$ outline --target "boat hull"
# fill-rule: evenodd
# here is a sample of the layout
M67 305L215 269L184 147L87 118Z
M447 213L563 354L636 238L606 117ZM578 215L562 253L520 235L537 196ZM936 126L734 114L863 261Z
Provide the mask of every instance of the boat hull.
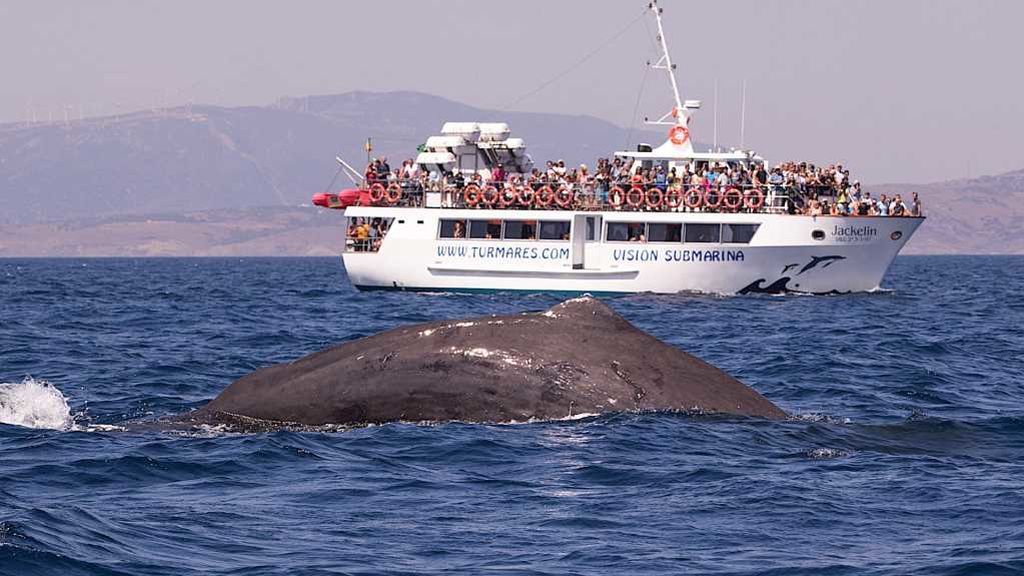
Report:
M399 209L354 209L350 216L393 218L391 228L376 252L346 252L343 259L351 282L360 289L472 292L483 291L515 291L607 294L696 292L726 294L779 293L789 292L823 294L877 291L891 263L922 222L921 218L798 216L767 214L736 214L538 211ZM578 237L584 227L579 225L585 217L599 218L599 229L612 222L759 224L758 230L749 243L645 242L605 242L603 232L590 241ZM522 219L527 217L539 220L574 220L570 240L500 240L439 238L440 219Z

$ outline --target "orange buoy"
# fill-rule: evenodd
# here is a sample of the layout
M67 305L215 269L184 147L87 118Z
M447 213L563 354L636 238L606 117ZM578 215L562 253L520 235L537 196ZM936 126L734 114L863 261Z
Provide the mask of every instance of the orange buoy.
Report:
M704 194L698 187L694 187L689 189L683 199L685 207L696 210L703 205Z
M550 205L554 199L555 195L550 186L544 185L536 192L535 199L536 205L540 207L546 207Z
M643 189L638 186L632 186L626 195L626 203L631 207L636 208L645 202L645 194Z
M668 189L665 195L665 206L671 210L674 210L678 208L682 205L684 198L680 188L673 187Z
M555 202L560 208L565 209L570 207L574 198L574 192L567 186L563 185L560 186L555 194Z
M394 184L389 185L385 193L384 199L388 204L393 205L397 204L400 200L402 195L402 188L398 184L392 183Z
M703 195L703 204L711 208L716 208L720 206L722 201L722 195L717 188L709 188Z

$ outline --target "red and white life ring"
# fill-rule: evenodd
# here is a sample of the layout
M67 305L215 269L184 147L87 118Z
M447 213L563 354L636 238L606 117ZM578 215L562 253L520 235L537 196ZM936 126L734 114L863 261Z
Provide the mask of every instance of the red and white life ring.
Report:
M703 205L704 196L703 192L697 186L689 189L683 199L684 204L686 207L694 210L699 208Z
M565 209L570 207L574 198L574 192L567 186L564 185L559 187L555 194L555 202L560 208Z
M661 207L665 199L665 195L658 187L652 187L646 191L645 198L645 205L650 209L657 209Z
M734 187L729 187L722 195L722 205L729 210L736 210L743 204L743 196L739 189Z
M479 187L474 184L469 184L463 191L463 197L467 205L471 207L474 207L478 205L482 199L482 194Z
M550 186L544 185L536 192L535 201L536 205L540 207L546 207L550 205L555 198L555 195Z
M385 196L386 190L382 183L376 182L370 186L369 192L369 196L372 203L376 204L381 202Z
M491 207L498 203L499 199L499 193L496 187L492 185L488 185L483 188L482 197L482 203L486 206Z
M744 194L744 206L750 210L755 211L759 210L764 205L764 194L760 188L756 187L746 191Z
M674 210L680 207L683 203L684 197L681 189L677 187L672 187L667 190L665 194L665 206L671 210Z
M392 205L396 205L400 201L402 194L402 187L394 183L389 185L385 193L384 198L388 204Z
M685 126L677 125L670 129L668 134L671 142L675 145L682 145L690 138L689 131Z
M624 204L626 196L625 192L622 188L618 186L614 186L609 193L609 202L612 206L616 208L620 208Z
M536 194L531 184L527 184L520 189L517 193L518 198L517 198L519 206L528 207L530 206L535 202Z
M645 202L645 192L640 186L633 186L626 194L626 203L631 207L636 208Z
M703 193L703 204L711 208L716 208L720 206L722 202L722 193L716 188L710 188Z

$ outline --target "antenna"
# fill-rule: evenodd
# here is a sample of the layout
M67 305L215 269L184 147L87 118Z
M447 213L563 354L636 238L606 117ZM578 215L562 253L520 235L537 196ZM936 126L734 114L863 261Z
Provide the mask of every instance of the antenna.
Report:
M742 80L741 99L741 115L740 138L740 148L741 150L745 148L745 109L746 87L746 79Z
M692 111L700 108L701 104L699 100L682 100L678 87L675 74L675 64L672 63L668 48L661 16L663 9L659 7L656 0L652 0L647 7L655 14L658 32L657 40L662 52L661 58L652 65L648 62L651 69L666 71L671 85L674 104L671 110L652 122L645 117L645 124L673 126L669 133L669 142L676 147L686 151L692 151L692 144L688 127Z
M713 141L713 149L717 150L718 146L718 79L716 78L714 82L714 90L713 113L714 124Z

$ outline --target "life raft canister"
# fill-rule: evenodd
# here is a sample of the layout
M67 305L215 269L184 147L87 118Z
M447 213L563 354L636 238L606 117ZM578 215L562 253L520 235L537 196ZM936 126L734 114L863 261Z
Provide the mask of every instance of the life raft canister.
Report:
M469 184L463 191L463 197L467 205L471 207L477 206L480 202L482 198L482 194L479 187L474 184Z
M734 187L730 187L722 194L722 203L724 207L730 210L737 210L742 205L743 199L742 195L739 189Z
M555 198L555 194L550 186L544 184L537 192L535 196L535 202L538 207L546 207L550 205Z
M384 185L378 182L376 182L370 186L369 193L370 200L375 204L380 203L384 197L386 192Z
M756 187L746 191L744 194L744 206L753 211L759 210L763 206L764 200L764 194L760 188Z
M645 192L640 186L633 186L626 194L626 203L631 207L636 208L645 202Z
M570 207L574 198L574 192L567 186L564 185L559 187L555 195L555 203L561 208L565 209Z
M664 200L664 194L658 187L652 187L646 191L645 198L645 205L651 209L657 209L661 207Z
M668 134L671 142L675 145L683 145L689 138L689 131L685 126L677 125L670 129Z
M397 204L400 200L402 195L402 188L397 184L391 184L387 189L385 193L385 199L388 204L393 205Z
M703 202L704 196L703 192L698 187L691 187L683 198L684 204L687 208L694 209L700 208Z

